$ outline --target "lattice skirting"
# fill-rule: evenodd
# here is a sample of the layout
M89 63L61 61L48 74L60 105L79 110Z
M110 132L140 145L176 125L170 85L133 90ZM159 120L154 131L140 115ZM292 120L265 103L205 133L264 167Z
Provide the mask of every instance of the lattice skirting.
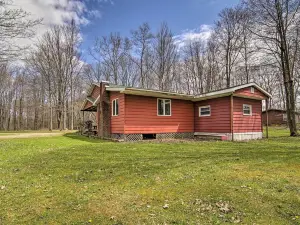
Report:
M141 134L125 134L124 137L124 141L139 141L143 140L143 135Z
M193 139L194 137L194 133L163 133L159 134L156 134L156 139L160 140L167 139ZM114 139L118 140L122 140L130 142L135 141L142 141L143 139L143 134L111 134L111 138Z
M163 139L193 139L194 137L194 133L164 133L160 134L156 134L156 139L162 140Z

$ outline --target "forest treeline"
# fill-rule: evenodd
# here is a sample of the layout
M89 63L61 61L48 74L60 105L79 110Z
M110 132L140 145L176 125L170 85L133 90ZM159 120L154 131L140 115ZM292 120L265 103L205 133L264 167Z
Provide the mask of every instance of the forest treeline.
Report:
M133 29L130 36L126 37L116 33L101 37L95 37L95 43L87 50L92 63L88 64L83 57L80 51L81 38L80 33L80 27L71 21L61 26L54 26L38 39L33 47L19 46L16 40L33 37L35 29L43 20L31 20L28 13L20 9L10 9L10 3L0 0L0 4L4 10L0 11L0 32L0 130L46 129L74 129L79 126L82 121L80 110L89 85L105 80L115 84L191 94L200 94L219 89L252 82L256 83L272 94L273 98L269 103L271 108L287 109L288 124L290 128L291 135L297 135L295 116L300 89L300 56L299 43L300 27L299 0L245 0L235 7L223 9L211 29L209 38L195 38L185 41L177 40L167 23L162 23L158 30L152 30L148 23L143 23L138 27ZM22 65L11 63L22 58Z

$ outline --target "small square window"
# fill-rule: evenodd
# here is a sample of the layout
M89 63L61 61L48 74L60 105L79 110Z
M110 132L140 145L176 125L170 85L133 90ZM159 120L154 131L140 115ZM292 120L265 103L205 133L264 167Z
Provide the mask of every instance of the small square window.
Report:
M252 106L247 104L244 104L243 107L243 115L251 116L252 114Z
M211 116L211 107L209 106L201 106L203 107L199 107L199 117L210 116Z
M283 114L283 121L286 122L287 122L287 114Z
M253 87L251 87L251 93L254 93L255 92L255 88Z
M171 100L169 99L158 99L157 104L157 115L160 116L171 116Z
M112 116L118 116L119 114L119 99L116 99L112 101Z

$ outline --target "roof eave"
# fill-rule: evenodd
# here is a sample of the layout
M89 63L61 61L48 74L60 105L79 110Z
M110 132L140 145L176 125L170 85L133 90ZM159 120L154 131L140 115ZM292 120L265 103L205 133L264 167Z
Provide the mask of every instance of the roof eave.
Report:
M239 86L234 88L234 92L241 89L254 86L256 88L259 90L268 97L271 98L272 98L272 95L268 92L266 91L261 87L257 84L253 82L251 83Z
M116 87L112 87L106 86L106 90L109 91L113 91L122 93L126 94L137 95L153 97L169 98L186 100L197 101L205 100L220 97L228 96L235 93L238 90L253 86L255 87L265 95L270 98L272 98L272 95L255 83L249 83L251 84L247 84L223 90L200 95L196 96L190 95L180 94L168 92L152 90L142 89L136 88Z
M110 91L121 92L125 90L127 88L119 87L112 87L106 86L106 91Z
M217 98L230 96L231 94L232 96L233 92L222 92L224 93L220 93L211 95L208 94L204 96L200 96L198 97L196 96L193 100L194 102L206 100Z
M133 95L136 95L149 97L166 98L184 100L193 100L193 97L188 95L179 94L164 92L156 91L152 91L137 89L128 88L128 89L123 90L121 93Z

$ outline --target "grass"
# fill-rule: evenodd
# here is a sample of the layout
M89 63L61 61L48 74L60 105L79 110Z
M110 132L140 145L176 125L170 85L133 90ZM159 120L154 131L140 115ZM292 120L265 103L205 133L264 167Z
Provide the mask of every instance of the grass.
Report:
M0 224L228 224L232 223L249 224L300 224L300 138L289 138L287 130L271 128L270 133L271 139L244 143L220 142L162 143L114 143L80 137L73 133L58 137L6 140L0 140Z

